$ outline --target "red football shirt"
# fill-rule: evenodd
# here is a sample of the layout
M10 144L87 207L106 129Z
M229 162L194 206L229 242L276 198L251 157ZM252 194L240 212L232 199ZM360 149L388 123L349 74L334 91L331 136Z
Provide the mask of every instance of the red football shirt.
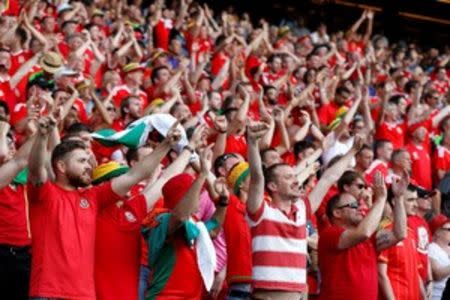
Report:
M97 226L95 246L95 275L96 295L98 300L117 299L138 299L138 292L141 252L141 236L140 231L142 220L146 216L147 208L144 196L139 195L119 204L116 203L101 211L97 219Z
M223 226L227 248L227 284L238 283L250 283L252 276L252 260L251 237L249 226L245 218L246 214L246 205L239 200L236 196L231 195L229 204Z
M420 296L418 273L417 255L412 230L408 228L408 233L406 238L398 243L394 246L382 251L378 259L381 262L387 264L387 274L393 290L396 299L419 300Z
M369 239L350 248L342 250L338 249L338 244L341 234L346 230L336 225L332 225L327 227L320 233L318 249L319 263L322 279L321 291L319 299L334 300L340 299L345 300L349 299L356 300L378 300L378 294L377 255L373 238Z
M418 216L408 216L408 226L414 233L413 237L415 241L415 245L417 246L418 262L418 270L423 282L427 282L429 280L428 275L428 246L431 241L431 233L428 224L422 217Z
M38 188L28 184L28 196L30 200L30 217L33 240L32 241L32 261L30 285L30 296L72 299L95 299L94 272L95 236L97 214L99 210L118 201L120 197L114 193L109 182L96 187L71 191L66 190L54 183L48 181Z
M238 153L244 157L245 159L247 156L247 145L245 139L245 138L246 137L242 136L231 135L227 137L225 152L223 153Z
M14 188L10 185L0 189L0 244L3 244L21 247L26 246L31 244L31 234L28 216L28 204L25 185L18 185Z
M376 128L376 132L375 139L380 140L386 139L392 143L395 150L403 147L405 142L405 136L406 132L405 123L393 123L383 122Z
M450 150L449 150L445 147L441 146L437 146L433 159L433 164L436 169L442 170L446 172L450 170Z
M432 189L432 178L431 165L431 161L429 153L424 146L418 145L411 143L406 146L406 148L411 156L412 166L411 178L415 180L417 184L426 189Z
M329 104L321 106L318 110L318 114L319 120L321 124L326 126L330 124L332 121L336 119L336 115L338 110L339 110L339 106L333 101L332 100Z

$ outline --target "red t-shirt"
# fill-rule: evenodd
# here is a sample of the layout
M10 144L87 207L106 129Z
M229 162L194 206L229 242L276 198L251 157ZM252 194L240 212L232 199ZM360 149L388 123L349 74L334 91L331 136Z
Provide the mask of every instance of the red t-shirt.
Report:
M450 169L450 150L449 150L445 147L441 146L437 146L433 159L433 164L436 169L442 170L446 172Z
M252 261L251 236L249 227L245 218L246 214L246 205L239 200L236 196L231 195L229 204L223 226L227 248L227 284L238 283L251 283L252 273Z
M20 67L22 65L27 61L34 55L31 51L20 50L20 51L11 54L11 66L9 72L9 73L12 77Z
M340 107L333 101L329 103L329 104L321 106L318 110L318 114L319 120L321 124L326 126L330 124L332 121L336 119L336 114Z
M426 189L432 189L432 178L431 165L431 161L429 153L424 146L420 146L410 143L406 147L411 157L412 165L411 178L415 180L417 184Z
M154 32L155 46L156 48L160 48L164 50L168 51L169 45L170 32L173 26L173 21L170 19L160 19L159 21L154 28Z
M245 158L247 157L247 146L246 141L244 136L229 135L227 138L225 152L223 153L238 153L241 155Z
M392 123L383 122L376 128L376 132L375 139L380 140L384 139L389 141L392 143L395 150L399 149L403 147L405 142L406 128L405 122L392 124Z
M377 255L374 240L369 239L354 246L343 250L338 249L338 244L340 237L345 229L334 224L323 229L320 234L318 248L319 263L322 279L321 291L319 299L334 300L340 299L345 300L351 299L354 300L378 300L378 294Z
M141 252L141 236L140 231L142 220L146 216L147 208L145 197L142 194L125 201L122 205L113 204L101 211L97 219L97 226L95 246L95 279L96 295L98 300L130 299L131 300L138 299L138 292Z
M3 244L21 247L31 245L31 235L28 216L28 203L26 193L26 189L24 185L18 185L14 188L10 185L0 189L0 244Z
M419 300L420 296L419 281L417 271L418 266L417 261L417 255L412 230L408 228L408 234L406 238L398 243L396 245L382 251L378 259L381 262L387 264L387 274L392 287L392 289L396 299Z
M408 216L408 226L413 232L413 237L415 241L415 245L417 246L418 264L418 270L423 282L427 282L429 280L428 275L428 246L431 242L431 238L432 236L428 224L422 217L418 216Z
M28 184L28 195L30 202L30 217L33 240L32 245L32 261L30 285L30 297L44 297L74 299L95 299L94 272L94 265L96 218L99 210L117 201L121 198L114 193L109 182L96 187L71 191L66 190L54 183L48 181L38 188Z
M383 178L387 178L389 167L388 169L388 164L376 158L365 172L365 176L364 177L367 184L371 186L373 185L375 175L378 171L382 173Z

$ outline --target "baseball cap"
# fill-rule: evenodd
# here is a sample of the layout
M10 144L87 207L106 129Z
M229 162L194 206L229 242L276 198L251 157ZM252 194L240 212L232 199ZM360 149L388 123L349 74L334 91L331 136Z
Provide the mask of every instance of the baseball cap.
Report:
M439 229L443 227L446 223L450 223L450 219L446 216L442 214L438 214L429 222L429 226L432 233L433 234Z

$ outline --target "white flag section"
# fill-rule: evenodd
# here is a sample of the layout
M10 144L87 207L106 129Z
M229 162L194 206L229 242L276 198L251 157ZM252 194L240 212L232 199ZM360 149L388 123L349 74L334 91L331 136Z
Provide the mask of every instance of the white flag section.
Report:
M151 114L153 115L146 116L137 120L132 123L124 130L117 132L113 130L101 130L94 133L91 136L96 140L107 146L123 145L134 149L145 144L146 144L149 135L154 129L162 135L166 136L169 130L176 121L176 118L169 114ZM179 124L177 128L181 131L182 137L175 150L180 151L188 144L188 141L186 133L183 127Z

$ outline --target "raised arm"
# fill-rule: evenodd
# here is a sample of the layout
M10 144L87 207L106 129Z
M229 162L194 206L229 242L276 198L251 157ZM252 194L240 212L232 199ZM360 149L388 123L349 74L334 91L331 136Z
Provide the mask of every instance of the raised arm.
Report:
M392 189L394 196L394 226L393 230L388 230L384 229L379 231L376 237L377 245L377 251L379 252L392 246L393 246L402 240L406 238L407 234L407 218L405 209L404 204L404 195L409 184L409 176L407 171L404 171L401 179L392 183Z
M151 175L154 170L169 151L171 147L178 143L181 137L181 133L179 129L177 129L179 122L177 121L171 128L168 133L166 138L157 146L153 152L144 159L142 163L135 165L130 171L123 175L112 180L112 188L115 193L119 195L123 196L128 193L132 186L147 178L151 176Z
M227 208L229 201L230 195L227 186L226 179L222 177L216 180L213 185L217 199L215 199L215 204L216 210L211 218L216 221L218 226L215 227L210 233L211 237L216 237L219 233L221 229L223 223L225 219Z
M43 185L48 179L48 174L46 168L46 162L49 154L47 148L48 139L51 132L56 123L54 119L49 117L44 117L39 120L39 124L37 136L33 144L31 149L31 153L28 164L29 168L29 173L28 178L29 182L35 186Z
M360 17L351 27L348 32L349 33L356 33L364 20L365 20L366 16L366 11L363 11L362 15Z
M331 187L340 177L345 171L348 167L356 153L360 150L364 142L360 136L356 137L352 148L332 166L325 170L317 184L314 188L309 195L309 199L311 208L313 214L319 207L323 199L328 192Z
M21 146L13 158L12 158L5 163L0 166L0 189L10 184L15 177L21 170L27 166L29 154L30 154L32 146L36 137L31 137Z
M286 127L284 111L281 108L277 107L273 110L274 119L276 127L279 131L281 135L281 144L275 148L280 155L282 155L288 151L291 147L289 135Z
M199 200L201 191L207 177L211 169L212 150L208 148L202 152L200 156L200 162L201 168L200 172L198 176L186 194L173 210L173 216L179 221L185 221L194 213L198 211L199 205Z
M363 38L363 41L366 46L367 44L370 40L371 34L372 36L373 24L374 12L372 11L368 11L366 15L368 21L365 34Z
M356 88L355 96L355 100L351 107L350 108L346 113L343 119L335 130L336 137L339 138L339 136L343 133L345 129L347 129L349 125L352 121L357 111L360 104L361 104L362 98L360 87Z
M250 95L241 84L239 88L243 94L244 100L242 104L239 108L235 117L233 121L231 122L230 127L228 132L230 133L234 133L241 125L246 123L245 121L246 119L250 104Z
M269 125L265 123L256 123L247 127L247 137L248 155L250 175L250 183L248 195L247 206L247 211L252 214L256 213L261 206L263 201L264 195L264 178L261 159L259 152L258 140L265 134L269 127Z
M162 188L167 181L174 176L180 173L185 169L188 164L192 154L192 150L197 148L201 141L201 137L204 131L204 127L197 127L187 147L185 147L174 161L164 170L159 178L153 183L147 185L142 193L146 200L147 206L147 210L150 211L153 207L156 202L161 198L162 194Z
M354 246L370 238L374 234L378 227L381 219L386 201L387 195L386 187L384 181L382 174L378 171L375 176L375 181L373 187L375 200L373 205L371 209L365 218L360 222L356 228L348 229L344 231L340 237L338 244L338 249L346 249Z

